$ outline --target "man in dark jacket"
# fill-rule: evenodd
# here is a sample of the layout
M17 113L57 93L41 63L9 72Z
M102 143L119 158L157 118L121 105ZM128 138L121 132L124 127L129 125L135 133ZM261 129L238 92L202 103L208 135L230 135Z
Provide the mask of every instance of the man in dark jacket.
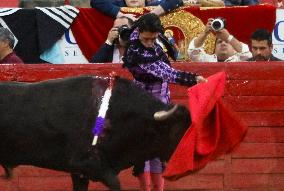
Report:
M250 61L281 61L280 59L273 56L272 52L273 48L272 41L272 36L270 32L265 29L257 29L251 36L250 41L251 39L251 50L253 57L247 60Z
M136 0L136 2L127 0L91 0L91 7L95 8L103 13L112 17L112 18L116 18L121 16L124 15L120 10L121 7L134 7L154 6L158 6L151 12L156 14L159 16L170 11L175 9L183 5L183 0ZM138 4L136 5L132 6L134 5L132 4Z
M130 18L123 16L118 18L114 21L113 27L109 30L108 36L104 44L102 44L100 48L98 50L94 55L92 59L93 64L94 63L104 63L109 62L116 63L120 63L123 61L121 60L125 50L125 45L126 45L123 39L119 38L120 36L119 32L123 32L127 27L130 28L133 23L133 22Z

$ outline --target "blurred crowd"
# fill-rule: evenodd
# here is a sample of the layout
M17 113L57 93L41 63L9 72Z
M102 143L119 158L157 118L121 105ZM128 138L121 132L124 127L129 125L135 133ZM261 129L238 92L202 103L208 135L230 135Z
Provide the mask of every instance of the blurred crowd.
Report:
M32 8L38 6L59 6L63 5L67 3L73 6L80 7L90 7L90 1L88 0L1 0L0 5L0 7L11 6L16 6L28 8ZM217 6L234 6L251 5L264 3L268 4L272 4L278 7L283 8L284 6L284 0L183 0L184 5L197 5L206 7ZM159 0L148 0L149 2L152 1L161 1Z

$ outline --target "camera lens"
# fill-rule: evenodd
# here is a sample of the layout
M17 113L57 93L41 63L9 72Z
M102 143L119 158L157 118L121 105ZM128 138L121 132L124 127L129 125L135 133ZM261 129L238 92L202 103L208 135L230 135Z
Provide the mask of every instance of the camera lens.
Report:
M122 25L122 26L118 28L119 37L123 40L125 41L129 39L131 31L129 27L126 25Z
M224 20L220 18L218 18L214 19L211 23L211 26L213 30L217 31L222 30L225 26Z

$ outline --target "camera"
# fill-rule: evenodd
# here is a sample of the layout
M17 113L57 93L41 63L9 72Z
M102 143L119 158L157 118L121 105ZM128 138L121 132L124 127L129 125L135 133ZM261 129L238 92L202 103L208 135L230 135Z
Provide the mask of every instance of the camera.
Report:
M224 27L225 29L226 21L224 18L218 17L216 18L211 22L211 26L214 31L218 31L223 29Z
M117 32L118 30L119 38L122 39L124 41L128 41L131 33L131 28L128 27L128 25L123 25L119 27L118 26Z

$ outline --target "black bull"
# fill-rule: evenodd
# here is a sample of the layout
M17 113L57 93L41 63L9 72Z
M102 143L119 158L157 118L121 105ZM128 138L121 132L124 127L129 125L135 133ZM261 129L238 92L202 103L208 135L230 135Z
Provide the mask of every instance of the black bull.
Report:
M74 191L87 191L89 180L100 181L113 190L121 190L117 174L122 170L158 156L163 160L168 160L190 123L189 111L183 106L174 107L165 104L156 99L127 80L118 78L115 81L106 116L103 132L95 146L91 145L93 138L92 130L100 105L102 96L108 85L108 81L89 76L78 77L45 81L36 83L2 82L0 86L0 163L5 167L14 167L18 165L29 165L69 172L71 173ZM169 111L170 115L160 118L153 114L160 114L162 110Z

